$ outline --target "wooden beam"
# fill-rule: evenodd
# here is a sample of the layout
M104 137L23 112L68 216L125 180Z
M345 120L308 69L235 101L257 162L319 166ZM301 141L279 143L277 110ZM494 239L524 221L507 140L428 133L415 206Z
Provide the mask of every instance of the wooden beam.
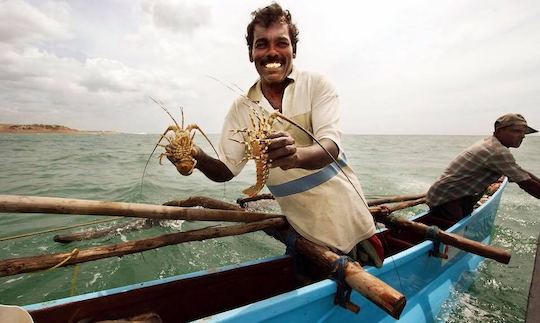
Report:
M495 260L501 263L508 264L512 255L507 250L500 248L488 245L451 233L441 230L437 230L435 239L443 243L471 253ZM390 227L402 229L410 232L414 232L425 237L430 227L422 223L412 221L395 217L390 217L385 219L381 219L381 221Z
M403 202L404 201L415 200L423 198L425 198L427 194L425 193L420 193L422 194L406 195L401 195L389 196L384 198L374 199L368 200L368 206L374 206L387 203Z
M226 221L237 222L250 222L273 218L284 218L283 215L259 212L253 212L238 210L224 210L191 208L133 203L102 201L62 198L9 195L0 195L0 212L9 213L40 213L90 215L107 216L119 216L174 220Z
M70 253L59 253L28 257L9 259L0 261L0 276L6 276L65 266L105 258L126 255L184 242L205 240L207 239L234 235L238 235L268 228L280 228L287 224L286 219L276 218L254 222L228 226L224 227L211 227L190 231L168 234L152 238L104 246L95 247L76 251L76 249Z
M355 290L396 319L398 320L406 304L406 300L405 296L381 280L365 271L357 262L348 262L344 269L345 273L345 280L349 286ZM307 257L329 272L335 270L334 264L341 257L326 247L318 245L300 236L296 240L296 247L298 252Z

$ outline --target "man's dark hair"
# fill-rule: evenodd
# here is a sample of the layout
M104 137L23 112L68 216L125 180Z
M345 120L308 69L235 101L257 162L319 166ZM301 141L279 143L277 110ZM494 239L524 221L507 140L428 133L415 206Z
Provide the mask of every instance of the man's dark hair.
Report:
M260 24L262 27L267 28L274 23L281 22L288 24L289 36L292 43L293 54L296 54L296 47L298 40L298 36L299 32L296 26L292 21L291 15L289 11L284 9L277 3L273 2L271 5L257 10L251 13L252 19L247 28L247 32L246 39L250 55L253 48L255 25Z

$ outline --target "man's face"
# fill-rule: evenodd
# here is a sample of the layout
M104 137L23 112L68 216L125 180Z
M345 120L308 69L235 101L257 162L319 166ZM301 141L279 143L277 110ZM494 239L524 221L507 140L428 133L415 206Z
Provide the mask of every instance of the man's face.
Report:
M254 27L254 35L253 48L250 54L250 60L254 63L263 85L269 85L283 82L292 70L293 51L289 33L288 25L284 23L274 23L267 28L257 25Z
M517 148L520 146L522 141L525 136L526 127L522 125L516 125L512 126L501 128L495 131L495 135L502 144L506 147L511 148L509 147Z

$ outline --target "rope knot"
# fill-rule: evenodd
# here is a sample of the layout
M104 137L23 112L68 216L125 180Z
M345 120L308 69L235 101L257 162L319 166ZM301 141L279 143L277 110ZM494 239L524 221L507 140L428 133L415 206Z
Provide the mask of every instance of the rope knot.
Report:
M347 308L347 304L350 303L350 296L353 289L346 283L345 278L345 268L348 262L353 260L346 256L342 256L334 262L332 266L334 274L333 280L334 279L337 285L336 297L335 298L335 303L343 307Z
M440 231L440 230L437 226L433 225L427 228L425 234L426 239L428 239L434 241L439 241L438 235Z

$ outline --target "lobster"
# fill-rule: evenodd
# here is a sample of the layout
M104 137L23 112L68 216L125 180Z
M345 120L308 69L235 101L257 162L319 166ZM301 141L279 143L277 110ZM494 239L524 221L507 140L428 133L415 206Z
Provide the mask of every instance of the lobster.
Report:
M150 159L158 146L165 148L165 151L159 155L159 164L162 165L162 157L168 157L175 166L179 173L185 176L190 175L195 167L197 162L193 157L196 152L194 145L193 139L195 135L195 130L199 131L209 143L217 155L219 155L209 139L199 126L195 124L190 124L184 128L184 115L182 107L181 109L182 122L180 126L168 110L157 100L152 97L149 97L155 102L170 116L174 123L175 124L169 126L160 137L146 163L143 173L143 178ZM164 138L169 142L165 145L161 144L161 143ZM167 136L170 132L174 133L170 136ZM142 179L141 181L141 190L142 188Z
M231 130L232 134L241 133L248 137L243 142L232 138L229 139L244 145L246 150L244 157L237 163L239 164L248 160L254 160L256 167L256 183L242 191L242 192L250 197L254 196L263 189L270 171L265 153L268 141L267 137L273 132L272 127L275 117L282 116L279 112L275 112L266 116L259 113L251 106L249 106L250 110L249 116L252 124L252 128L236 129Z

